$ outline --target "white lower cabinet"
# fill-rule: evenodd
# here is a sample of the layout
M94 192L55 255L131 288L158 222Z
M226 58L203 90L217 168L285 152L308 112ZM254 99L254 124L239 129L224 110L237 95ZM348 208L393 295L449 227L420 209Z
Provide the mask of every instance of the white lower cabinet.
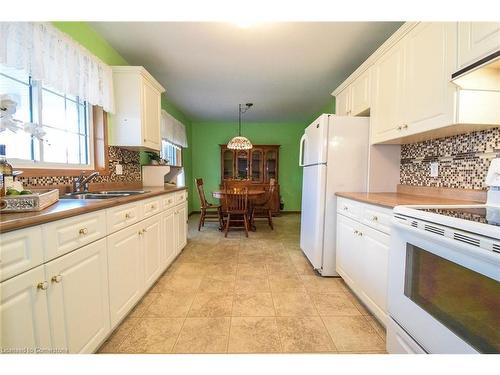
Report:
M107 240L109 285L110 315L112 328L125 317L124 316L128 313L141 297L144 289L144 278L143 261L141 241L142 225L138 223L108 236Z
M377 222L389 214L390 210L367 204L343 200L338 203L337 226L337 244L336 251L337 271L352 290L383 324L387 324L387 284L390 237L389 232L382 232L379 228L386 228ZM341 209L347 204L351 204L357 208L358 217L348 216ZM365 224L367 215L377 220L372 220L369 225ZM377 216L374 216L373 212L377 212Z
M52 348L49 320L49 314L47 298L47 292L48 284L45 277L45 267L42 265L31 270L5 281L0 284L0 318L1 324L0 347L4 353L10 353L25 352L32 353L43 349L47 350Z
M2 235L0 253L2 277L0 285L0 349L4 352L43 353L48 352L91 353L97 350L113 329L131 310L186 245L187 241L187 192L170 193L170 201L176 203L167 209L158 198L116 207L15 231Z
M108 283L108 273L106 247L106 240L102 239L57 259L46 264L46 275L49 286L47 291L49 306L53 349L59 349L72 353L91 353L97 349L100 344L106 337L110 329Z

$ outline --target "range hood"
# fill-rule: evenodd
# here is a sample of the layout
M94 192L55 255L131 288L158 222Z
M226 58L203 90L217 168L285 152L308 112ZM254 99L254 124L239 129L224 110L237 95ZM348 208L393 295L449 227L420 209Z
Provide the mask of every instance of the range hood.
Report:
M452 74L452 82L462 89L469 90L494 91L500 91L500 50L489 55L478 61L467 66Z

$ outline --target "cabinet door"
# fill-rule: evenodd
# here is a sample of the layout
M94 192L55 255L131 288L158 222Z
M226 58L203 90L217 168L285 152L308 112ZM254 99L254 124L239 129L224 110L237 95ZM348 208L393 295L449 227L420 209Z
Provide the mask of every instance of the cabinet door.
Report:
M107 237L108 263L109 293L111 325L113 327L126 315L139 299L142 295L144 288L143 254L141 236L140 232L142 228L139 223L113 234Z
M336 252L336 270L342 272L357 283L357 278L356 274L360 267L359 260L359 238L357 235L356 223L352 220L343 216L344 215L337 214L337 229Z
M373 68L372 91L371 123L372 133L372 143L378 142L397 137L398 135L398 127L401 126L401 115L399 107L401 103L401 98L403 91L403 74L404 52L402 47L402 43L398 43L381 57L375 64Z
M177 255L177 232L175 228L174 210L170 210L162 214L162 229L163 233L162 250L162 265L163 270L167 268L170 265Z
M350 104L351 90L350 86L348 87L347 87L340 93L336 96L336 101L335 106L336 110L336 114L342 116L347 116L351 114L351 108Z
M163 271L161 264L162 241L161 230L161 215L156 215L148 219L147 219L140 223L141 227L143 231L142 240L144 263L144 279L145 289L147 289L153 284Z
M142 126L143 134L143 146L156 150L160 150L160 124L161 110L160 95L158 92L147 80L143 79L143 122Z
M350 95L351 103L350 108L352 116L356 116L362 114L366 114L370 106L370 100L371 96L370 87L370 68L363 73L352 83L351 88L351 97Z
M273 178L277 180L278 178L278 151L275 149L270 149L272 150L267 150L265 154L265 183L269 183L270 179Z
M387 288L390 236L367 227L363 226L361 230L363 239L362 248L362 261L360 285L370 299L385 313L387 313Z
M176 237L176 253L180 253L187 243L187 203L183 203L183 204L176 207L175 220L175 228L177 232Z
M52 346L51 341L47 299L47 291L37 287L38 284L45 282L45 287L48 286L45 276L44 266L40 266L1 283L0 286L0 321L1 325L0 340L0 347L6 354L10 351L16 354L16 350L26 350L30 353L37 348L44 350L50 350Z
M102 239L64 256L56 259L46 264L46 274L50 284L48 292L52 338L54 347L64 349L71 353L93 353L110 332L107 259L106 248L106 240Z
M454 113L454 103L456 87L450 80L451 75L456 68L456 23L437 22L431 23L421 23L408 34L405 43L406 52L405 57L405 86L402 107L403 111L401 135L406 135L444 126L453 123Z
M235 174L234 172L235 158L234 156L235 154L233 150L223 149L221 158L222 158L222 179L225 180L230 179L234 179Z
M458 63L460 69L500 49L500 22L458 22Z
M262 183L264 181L263 160L264 158L262 149L252 149L251 154L251 178L252 182L258 183Z
M236 151L236 170L237 178L240 179L248 179L249 177L249 151Z

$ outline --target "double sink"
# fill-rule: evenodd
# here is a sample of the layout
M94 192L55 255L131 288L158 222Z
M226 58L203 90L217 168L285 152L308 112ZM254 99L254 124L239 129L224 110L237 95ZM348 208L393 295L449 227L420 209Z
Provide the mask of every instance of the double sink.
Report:
M59 199L82 199L86 200L93 199L107 199L116 198L147 193L147 191L141 190L118 190L116 191L110 191L88 192L81 192L69 193L64 195Z

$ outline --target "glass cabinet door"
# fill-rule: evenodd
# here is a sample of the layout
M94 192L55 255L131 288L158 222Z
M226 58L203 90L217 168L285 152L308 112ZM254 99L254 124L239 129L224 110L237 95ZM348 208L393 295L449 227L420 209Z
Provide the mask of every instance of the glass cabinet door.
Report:
M248 179L249 165L249 153L246 151L238 151L237 154L236 167L237 165L237 178L240 179Z
M264 177L263 168L263 154L262 150L257 149L253 149L251 153L252 157L251 158L251 178L252 182L259 182L259 183L263 182Z
M231 150L224 150L223 153L223 179L233 179L234 177L234 152Z
M266 153L266 161L265 159L266 165L265 164L266 171L266 183L267 181L268 183L271 178L277 179L277 152L274 150L268 150Z

